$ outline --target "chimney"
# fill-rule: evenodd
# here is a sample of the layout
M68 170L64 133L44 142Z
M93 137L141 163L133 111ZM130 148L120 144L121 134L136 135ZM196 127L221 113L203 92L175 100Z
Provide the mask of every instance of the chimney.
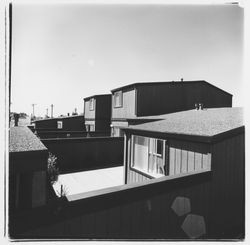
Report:
M183 82L183 78L181 78L181 82Z

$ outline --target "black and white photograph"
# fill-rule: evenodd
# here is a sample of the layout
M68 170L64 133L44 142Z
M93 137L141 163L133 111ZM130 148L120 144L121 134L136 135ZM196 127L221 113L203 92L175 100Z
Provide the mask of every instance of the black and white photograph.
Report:
M4 94L5 103L4 145L4 161L3 165L5 237L8 241L68 241L138 241L142 242L183 241L244 241L246 233L245 225L246 219L245 123L246 91L244 84L244 25L245 11L243 2L223 1L198 1L194 3L166 1L126 2L65 0L43 1L14 0L4 3L4 28L5 73Z

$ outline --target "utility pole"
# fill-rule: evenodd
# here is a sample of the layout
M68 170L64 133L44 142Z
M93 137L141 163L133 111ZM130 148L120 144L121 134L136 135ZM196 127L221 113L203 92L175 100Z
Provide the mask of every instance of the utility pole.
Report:
M46 108L46 116L48 119L48 108Z
M33 117L35 117L35 112L34 108L36 104L32 104L33 110L32 118Z
M53 109L54 105L52 103L51 105L51 118L53 118Z

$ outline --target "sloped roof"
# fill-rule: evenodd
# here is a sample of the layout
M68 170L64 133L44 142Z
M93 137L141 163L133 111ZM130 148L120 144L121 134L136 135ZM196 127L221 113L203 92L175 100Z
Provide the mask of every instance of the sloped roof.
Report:
M19 152L38 151L47 150L47 149L44 145L32 132L29 128L20 126L18 127L11 127L10 130L9 150L11 152Z
M110 91L113 93L117 91L126 89L135 88L140 86L157 85L167 85L167 84L172 86L172 85L176 86L185 85L189 85L193 84L202 83L214 88L221 91L222 92L231 96L233 95L224 90L204 80L195 80L193 81L164 81L158 82L160 81L154 82L139 82L133 83L123 86L113 89Z
M128 130L135 130L155 132L159 132L173 134L185 135L202 136L214 136L218 134L223 133L236 128L243 126L243 108L236 107L234 108L216 108L200 110L191 110L168 114L160 117L164 117L164 119L156 121L128 127L123 129Z

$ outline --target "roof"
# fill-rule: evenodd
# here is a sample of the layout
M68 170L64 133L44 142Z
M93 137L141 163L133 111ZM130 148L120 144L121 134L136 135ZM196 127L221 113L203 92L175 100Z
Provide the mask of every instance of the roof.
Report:
M11 127L10 130L9 150L11 152L21 152L40 151L47 150L47 149L44 145L32 132L29 128L21 126L17 127Z
M94 95L87 97L84 98L84 100L88 100L92 98L100 97L105 96L111 96L111 94L97 94L99 95Z
M152 82L140 82L134 83L120 87L116 88L110 91L113 93L119 90L122 90L131 88L135 88L141 86L156 85L160 85L169 84L179 86L179 85L188 84L200 83L204 83L219 90L224 93L228 94L228 95L232 96L233 95L212 84L207 82L208 81L202 80L197 80L193 81L170 81Z
M173 113L164 115L165 119L133 126L129 126L128 128L124 128L124 130L134 130L155 132L159 132L163 133L183 135L202 136L214 136L243 126L243 109L235 107L236 108L217 108L198 110L191 110Z

